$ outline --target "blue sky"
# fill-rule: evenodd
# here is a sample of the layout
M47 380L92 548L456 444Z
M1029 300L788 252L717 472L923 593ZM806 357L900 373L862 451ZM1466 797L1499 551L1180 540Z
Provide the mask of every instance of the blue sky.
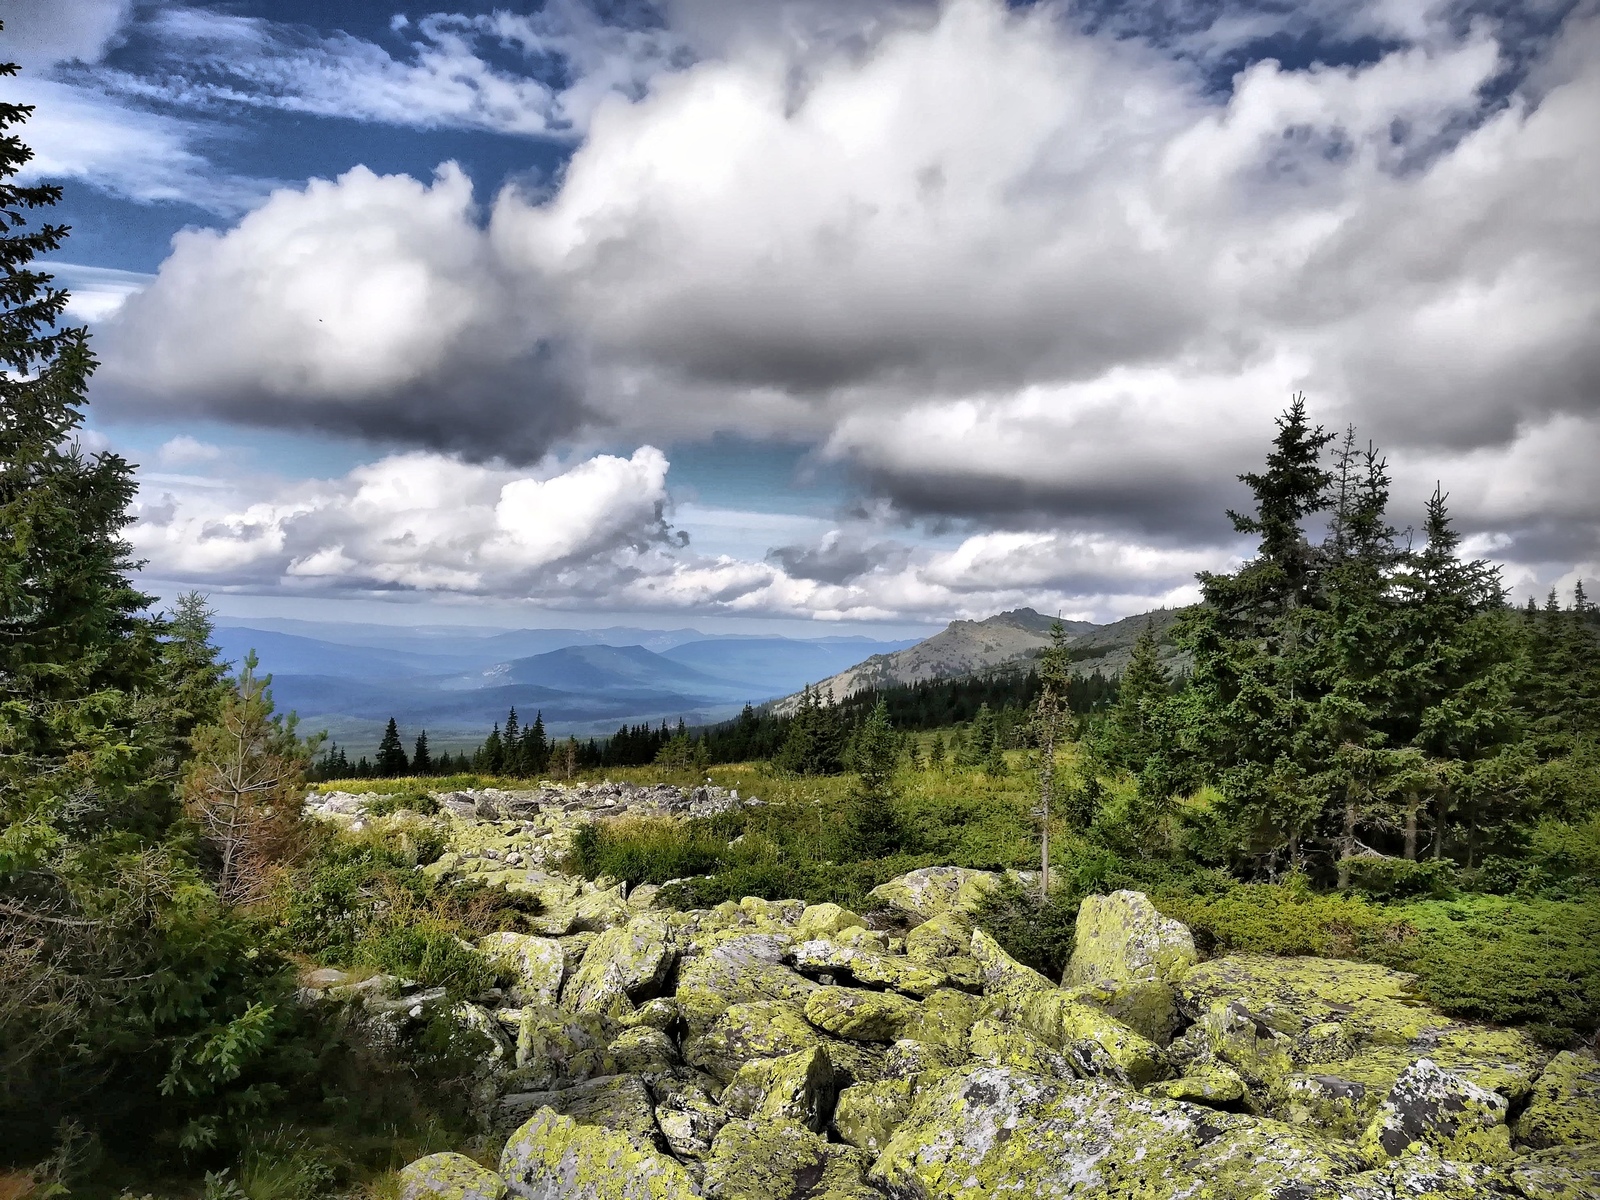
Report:
M1289 393L1304 389L1319 420L1380 442L1394 467L1396 516L1405 525L1440 479L1474 551L1495 557L1519 596L1599 571L1600 213L1600 155L1586 131L1600 105L1600 24L1590 6L1413 3L1003 4L998 0L554 0L547 4L211 3L7 0L5 41L24 69L10 91L38 108L27 135L74 231L57 264L101 355L88 437L140 463L141 503L132 535L156 591L201 587L224 612L562 625L616 622L812 632L906 632L1022 604L1103 620L1193 598L1195 571L1224 568L1243 551L1223 519Z

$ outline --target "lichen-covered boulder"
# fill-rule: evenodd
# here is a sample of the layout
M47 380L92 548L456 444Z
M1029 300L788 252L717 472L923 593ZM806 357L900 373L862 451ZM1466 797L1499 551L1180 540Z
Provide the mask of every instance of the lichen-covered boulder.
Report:
M909 1078L886 1080L855 1085L840 1092L835 1105L832 1126L842 1140L876 1157L888 1143L894 1132L910 1110L913 1097L913 1082Z
M964 912L952 910L933 917L917 925L906 934L905 955L913 961L928 966L940 966L941 960L969 955L973 926L971 920Z
M800 1052L823 1043L823 1036L808 1022L800 1005L785 1001L764 1001L730 1006L705 1033L684 1044L684 1059L724 1083L730 1083L744 1064L759 1059L773 1059Z
M819 987L806 998L804 1016L813 1026L837 1037L860 1041L886 1043L894 1041L902 1029L922 1014L921 1005L893 993L881 993L839 986Z
M530 1003L554 1005L559 998L566 973L565 955L561 944L554 939L510 932L498 932L480 938L479 950L510 975L513 983L513 998L518 1005Z
M796 1122L815 1132L821 1132L826 1126L833 1106L835 1083L832 1064L824 1047L817 1046L776 1059L758 1060L744 1065L722 1094L721 1103L735 1117L768 1120L786 1120Z
M1555 1056L1536 1080L1529 1103L1516 1122L1514 1131L1519 1142L1536 1149L1567 1145L1600 1144L1600 1062L1592 1054L1567 1051Z
M1242 1076L1250 1087L1264 1096L1294 1069L1293 1042L1289 1037L1253 1019L1235 1007L1207 1009L1174 1047L1180 1051L1174 1058L1180 1060L1195 1056L1201 1061L1216 1059L1226 1063Z
M1246 1097L1246 1087L1242 1078L1224 1063L1212 1062L1198 1065L1190 1072L1176 1078L1148 1084L1143 1090L1145 1094L1173 1100L1219 1107L1236 1105Z
M1209 1200L1257 1200L1309 1193L1319 1184L1357 1169L1358 1156L1277 1123L1139 1095L1116 1086L1092 1081L1047 1080L1003 1067L972 1065L952 1072L917 1094L911 1110L878 1159L869 1178L900 1200L983 1200L996 1196L1025 1196L1042 1200L1097 1197L1113 1200L1202 1196Z
M1123 889L1107 895L1091 895L1081 903L1076 921L1074 949L1062 982L1068 987L1100 980L1156 980L1175 986L1199 959L1189 928L1160 913L1144 893Z
M638 1145L659 1144L651 1095L643 1080L637 1075L616 1075L596 1078L567 1088L536 1092L508 1094L501 1099L496 1124L501 1130L518 1125L539 1109L546 1108L571 1118L582 1125L593 1125L628 1134Z
M1232 954L1196 965L1187 972L1177 989L1180 1007L1189 1018L1197 1019L1213 1008L1230 1008L1275 1031L1293 1037L1318 1024L1333 1022L1358 1028L1364 1041L1403 1046L1425 1031L1449 1023L1425 1004L1415 977L1371 964L1319 958Z
M1294 1068L1305 1073L1337 1077L1362 1085L1374 1106L1405 1067L1420 1057L1516 1103L1528 1095L1549 1054L1520 1030L1484 1028L1455 1021L1424 1003L1415 977L1370 964L1314 958L1282 958L1238 953L1198 964L1187 973L1178 988L1179 1008L1194 1021L1223 1009L1255 1025L1264 1044L1268 1031L1289 1040L1278 1044L1292 1059ZM1251 1070L1233 1061L1249 1081Z
M1324 1183L1310 1195L1312 1200L1469 1200L1525 1200L1501 1169L1480 1165L1447 1161L1423 1154L1395 1160L1381 1167Z
M796 937L801 941L823 938L830 938L850 928L866 928L866 919L851 911L833 903L825 903L805 907L796 926Z
M1417 1151L1429 1151L1443 1158L1474 1163L1498 1163L1510 1158L1510 1132L1505 1123L1508 1109L1506 1099L1444 1070L1428 1059L1420 1059L1402 1072L1363 1135L1361 1144L1369 1160L1376 1163Z
M681 1160L703 1160L709 1153L716 1134L730 1118L730 1113L713 1097L712 1088L717 1085L706 1077L683 1073L657 1078L652 1086L656 1101L657 1125L672 1154Z
M1065 991L1053 988L1029 993L1013 1014L1023 1028L1066 1056L1080 1075L1112 1079L1137 1088L1169 1072L1164 1054L1156 1044L1097 1008L1076 1001Z
M1020 963L1006 952L993 937L980 929L973 932L969 945L970 955L977 963L982 973L984 995L995 999L1014 1011L1019 1011L1029 996L1039 992L1059 993L1060 989L1043 975Z
M489 1061L497 1064L512 1060L514 1055L514 1045L498 1020L483 1006L469 1002L461 1002L451 1011L459 1023L482 1038L486 1048L486 1056Z
M413 1162L399 1172L400 1200L502 1200L507 1191L506 1182L498 1175L465 1156L457 1153L447 1152L429 1155Z
M896 1041L887 1052L883 1077L890 1079L913 1079L926 1074L955 1068L967 1062L971 1056L966 1047L957 1049L944 1044L903 1038Z
M1376 1105L1363 1082L1332 1075L1296 1072L1280 1077L1269 1095L1272 1113L1292 1124L1314 1127L1329 1135L1344 1138L1357 1138L1370 1120ZM1212 1069L1227 1069L1218 1064Z
M863 985L888 988L920 998L946 985L950 981L944 972L914 962L905 956L891 955L874 948L824 939L815 939L798 944L786 957L802 972L842 974Z
M882 1200L881 1195L865 1184L866 1158L855 1148L833 1144L797 1123L782 1121L730 1121L718 1134L706 1167L704 1183L706 1195L714 1200Z
M607 1005L609 994L618 983L629 1000L635 1003L657 997L666 983L676 959L672 930L666 919L659 914L647 913L635 917L625 925L605 931L589 947L581 965L564 990L564 1003L576 1011L602 1011Z
M1047 1078L1075 1079L1073 1067L1065 1057L1016 1024L986 1018L975 1021L970 1031L969 1049L973 1059Z
M615 1073L615 1067L606 1050L609 1040L603 1022L593 1015L571 1013L541 1005L525 1005L521 1011L516 1053L517 1077L524 1090L536 1090Z
M582 1125L549 1109L542 1109L512 1134L501 1155L500 1174L517 1200L694 1200L702 1194L692 1178L680 1163L623 1133L596 1126Z
M953 910L966 913L974 912L985 897L999 886L1002 877L994 873L957 867L931 867L917 870L895 878L873 889L869 894L872 899L910 916L928 919Z
M660 1030L649 1026L640 1026L622 1031L610 1044L607 1053L620 1074L655 1074L681 1065L677 1049L670 1037Z
M1162 1045L1169 1039L1177 1019L1174 988L1199 958L1189 929L1159 912L1144 893L1124 890L1105 896L1093 895L1083 900L1077 917L1074 952L1064 974L1063 986L1091 989L1085 996L1148 1038Z
M916 1017L901 1028L900 1036L919 1041L943 1044L959 1051L967 1049L969 1032L984 1011L984 1001L967 993L950 989L938 989L924 1000Z
M728 938L683 961L680 967L676 995L677 1004L691 1036L704 1032L731 1005L764 1001L795 1001L801 1003L819 985L784 965L782 959L794 942L786 935L756 933Z
M670 1030L679 1022L680 1012L675 998L661 997L644 1002L633 1012L626 1015L620 1023L628 1028L647 1027L665 1032Z
M1516 1159L1503 1170L1526 1200L1591 1200L1600 1194L1600 1143L1590 1143L1585 1145L1553 1147Z

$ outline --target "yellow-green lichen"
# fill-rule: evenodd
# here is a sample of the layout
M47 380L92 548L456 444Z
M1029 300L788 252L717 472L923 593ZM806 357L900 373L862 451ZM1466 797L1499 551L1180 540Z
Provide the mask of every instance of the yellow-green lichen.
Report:
M825 986L811 993L805 1001L804 1014L808 1022L833 1036L859 1041L889 1043L896 1039L902 1029L922 1015L921 1005L893 993L880 993L838 986Z
M412 1162L399 1173L400 1200L502 1200L507 1191L506 1182L499 1176L466 1156L456 1153L447 1152L433 1154Z
M1549 1062L1533 1087L1531 1099L1514 1126L1517 1140L1535 1149L1557 1146L1600 1144L1600 1064L1592 1054L1567 1051L1559 1054Z
M516 1196L559 1196L566 1200L693 1200L701 1191L682 1166L670 1157L637 1143L630 1135L594 1126L585 1126L546 1108L535 1114L508 1139L501 1156L500 1173Z
M911 1108L913 1085L911 1079L892 1079L872 1083L855 1085L840 1092L835 1107L832 1125L843 1140L875 1157L886 1145Z

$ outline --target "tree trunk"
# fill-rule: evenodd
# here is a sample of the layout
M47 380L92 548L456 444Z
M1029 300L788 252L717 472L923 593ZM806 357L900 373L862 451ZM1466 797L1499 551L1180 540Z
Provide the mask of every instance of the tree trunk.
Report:
M1420 806L1420 794L1414 790L1407 793L1404 839L1404 858L1409 861L1415 861L1416 855Z
M1337 869L1337 886L1340 891L1348 890L1350 881L1350 861L1354 854L1355 843L1356 817L1355 788L1353 784L1347 784L1344 811L1343 827L1340 848L1340 856Z
M1433 850L1432 857L1436 860L1441 860L1443 856L1447 830L1447 812L1449 801L1449 788L1442 788L1438 796L1435 823Z
M1053 713L1046 729L1040 766L1041 826L1041 856L1040 893L1041 903L1048 902L1050 882L1050 822L1054 769L1054 748L1055 736Z

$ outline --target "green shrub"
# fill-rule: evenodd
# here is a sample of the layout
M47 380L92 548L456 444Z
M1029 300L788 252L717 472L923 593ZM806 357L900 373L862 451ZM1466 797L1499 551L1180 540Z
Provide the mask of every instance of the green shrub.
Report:
M1358 956L1418 974L1431 1001L1447 1013L1469 1020L1526 1025L1551 1044L1562 1045L1577 1037L1591 1037L1600 1025L1600 896L1592 895L1575 901L1478 896L1451 901L1413 903L1388 910L1392 917L1403 920L1411 937L1368 939Z
M985 896L974 916L976 923L985 930L1013 957L1054 980L1060 979L1074 948L1076 916L1083 894L1070 887L1053 890L1047 900L1041 900L1037 888L1027 888L1008 878L999 888Z
M606 876L627 881L632 886L642 883L663 883L674 879L713 872L728 864L735 856L728 843L737 833L737 825L723 817L681 822L670 819L642 819L590 824L577 830L568 867L590 879Z
M439 813L440 805L437 799L427 793L410 791L377 795L366 803L367 812L373 816L386 816L402 811L411 811L423 815L433 815Z
M1362 856L1351 859L1349 865L1351 886L1370 900L1383 901L1423 898L1443 899L1453 895L1457 871L1452 863L1439 860L1412 861L1396 858Z
M1244 952L1350 958L1361 945L1391 936L1396 922L1361 897L1352 894L1338 895L1313 892L1301 877L1286 884L1233 884L1211 893L1187 889L1157 889L1152 898L1162 912L1186 924L1194 934L1197 946L1206 953Z

